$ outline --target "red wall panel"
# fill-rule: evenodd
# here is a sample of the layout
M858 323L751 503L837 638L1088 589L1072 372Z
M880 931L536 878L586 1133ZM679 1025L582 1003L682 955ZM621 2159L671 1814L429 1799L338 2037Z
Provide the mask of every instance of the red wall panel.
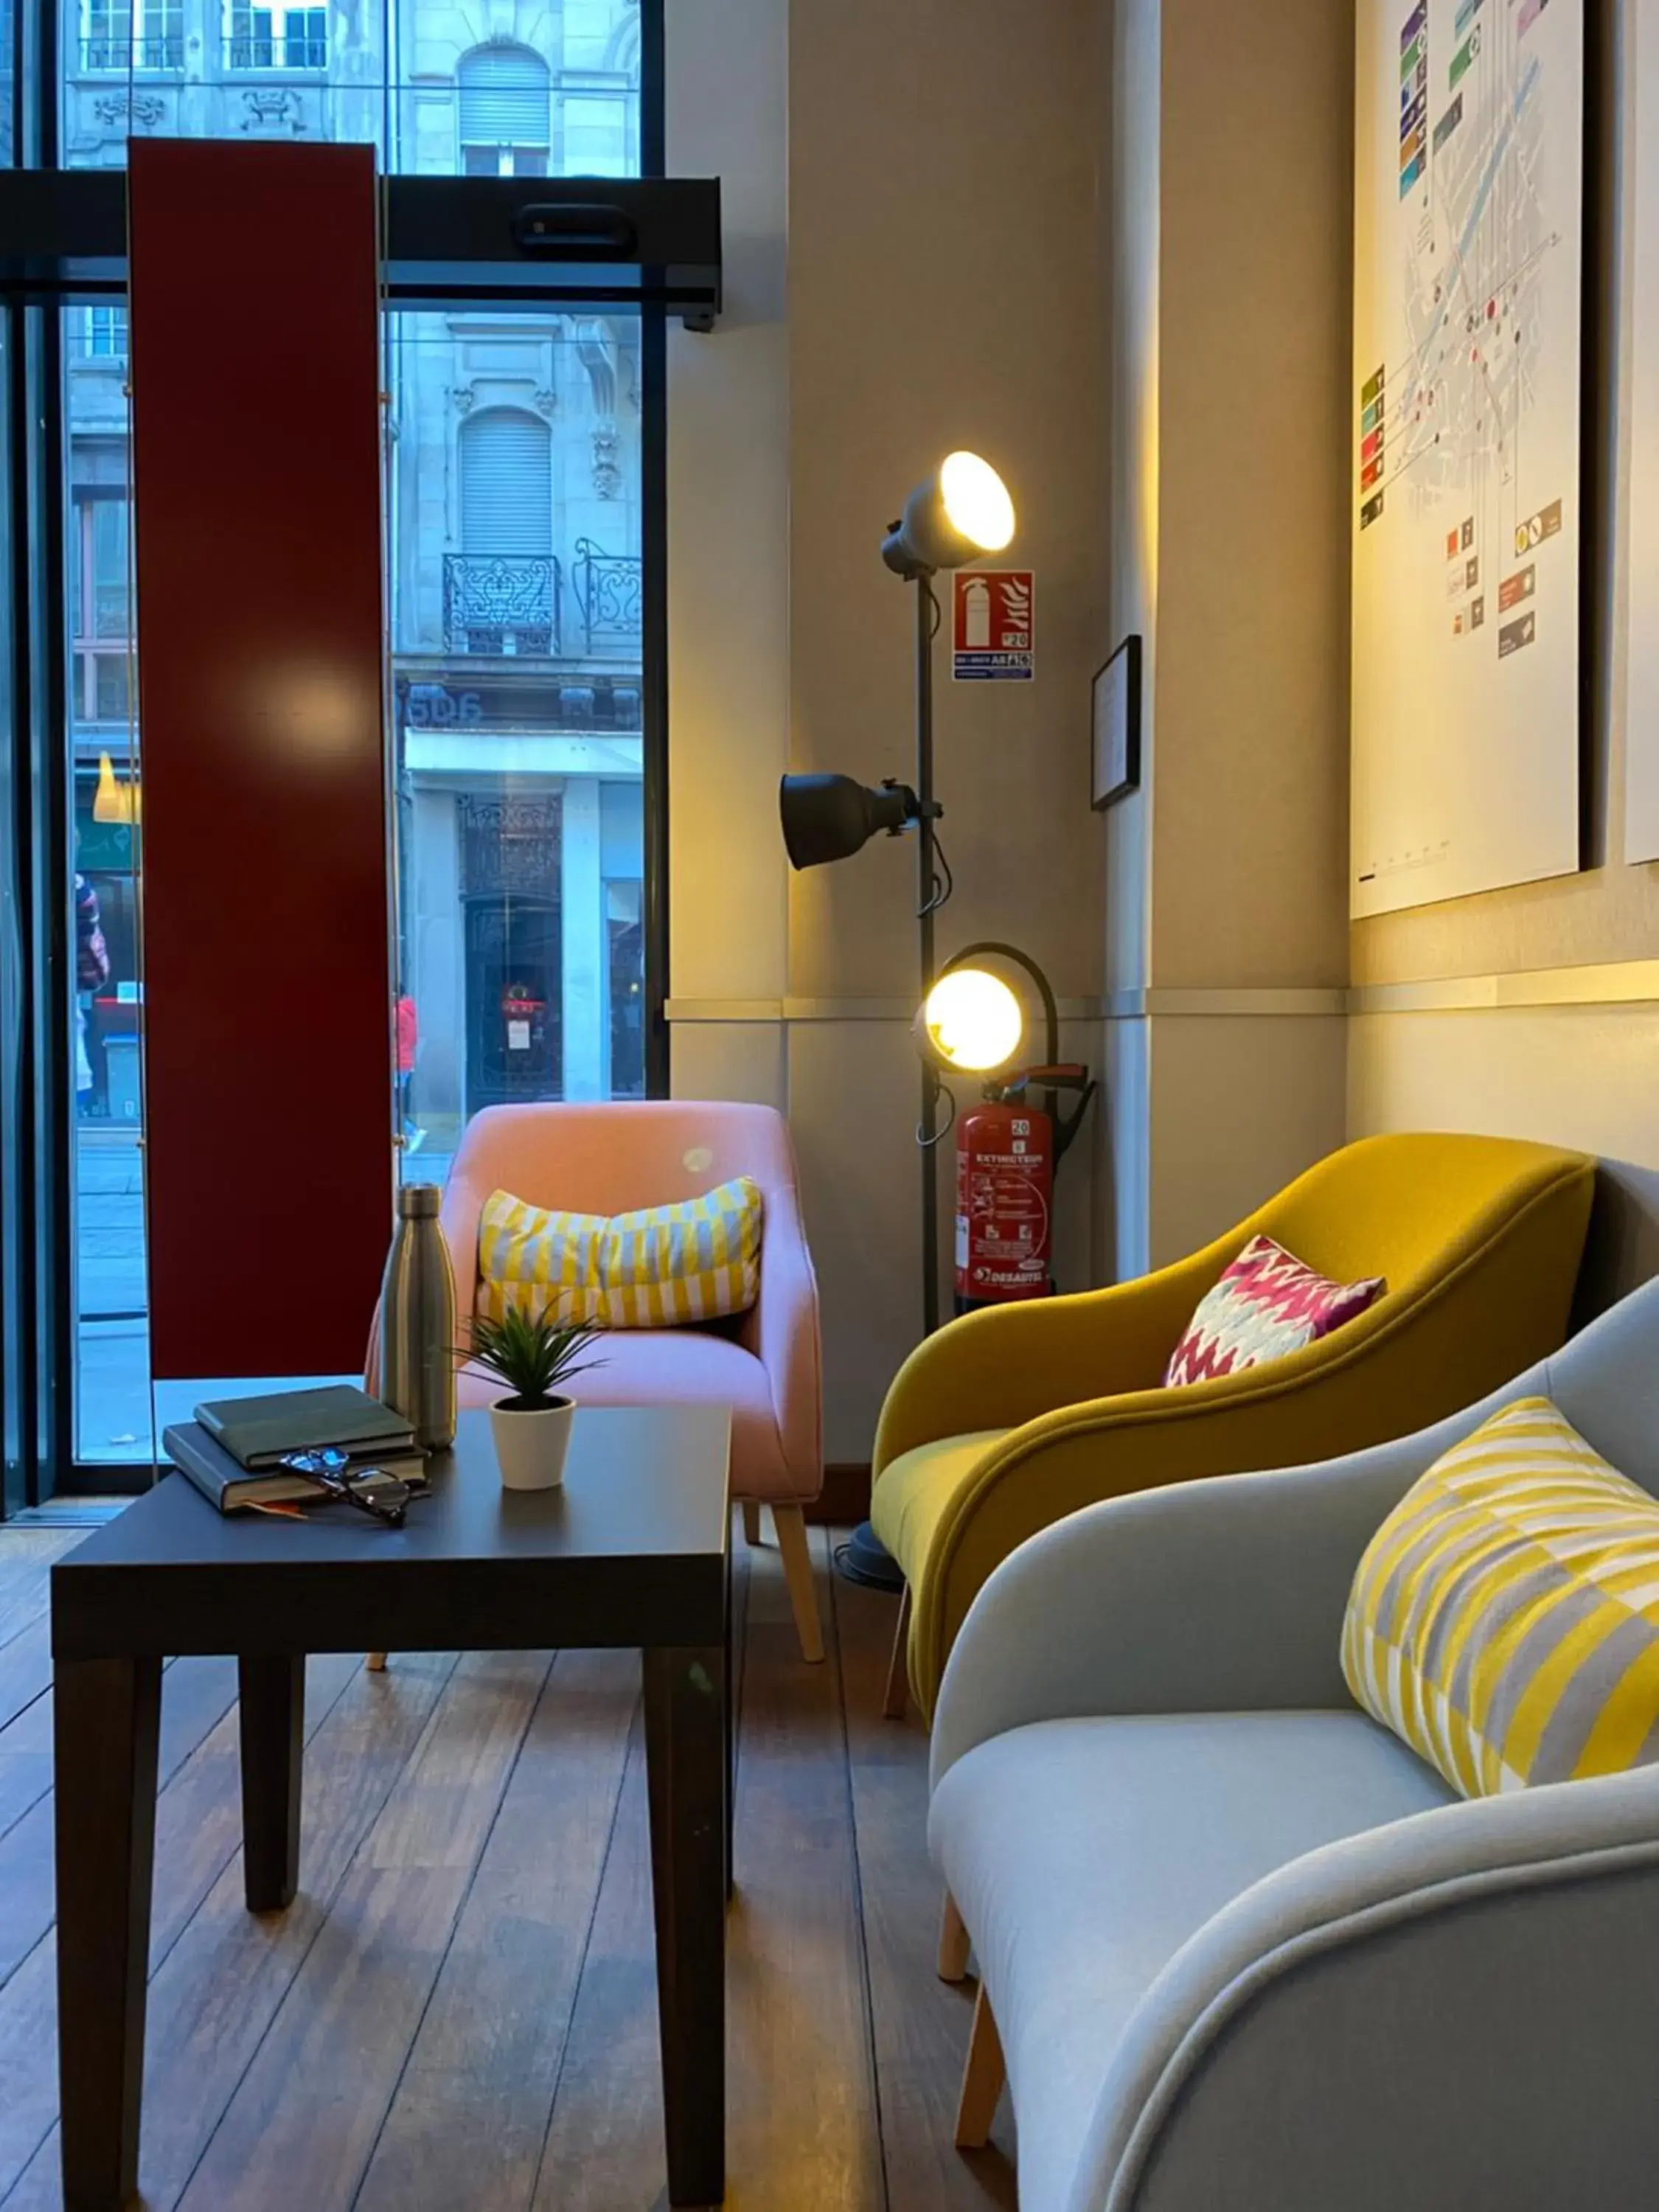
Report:
M163 1378L344 1371L360 1363L390 1226L392 1160L375 171L370 148L135 140L129 151L138 655L144 847L143 895L152 1359Z

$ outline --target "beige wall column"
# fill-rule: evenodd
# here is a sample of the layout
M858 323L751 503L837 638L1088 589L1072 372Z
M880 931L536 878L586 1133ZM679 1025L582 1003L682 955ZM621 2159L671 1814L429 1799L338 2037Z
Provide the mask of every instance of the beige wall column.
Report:
M1018 562L1037 571L1038 678L1033 685L952 685L940 651L936 774L957 894L939 926L941 953L982 935L1012 939L1037 958L1080 1018L1100 1005L1103 830L1088 809L1088 686L1103 636L1103 386L1095 273L1104 140L1097 10L1048 0L1012 14L1003 0L678 0L670 12L671 164L725 179L730 311L712 339L675 337L670 390L674 1087L778 1100L792 1116L823 1302L830 1459L866 1460L886 1382L919 1333L921 1291L915 1121L914 853L879 845L840 867L789 879L775 820L775 781L783 768L913 776L912 597L879 562L880 537L910 487L953 446L976 447L1004 470L1021 509ZM1062 1170L1060 1256L1066 1280L1091 1278L1098 1209L1086 1144ZM1067 1048L1100 1066L1098 1019L1067 1025Z
M1164 1262L1218 1231L1343 1137L1347 705L1347 519L1353 40L1351 12L1322 0L1285 0L1268 15L1220 0L1117 0L1114 42L1113 634L1140 629L1148 643L1144 789L1108 817L1114 1237L1119 1273Z

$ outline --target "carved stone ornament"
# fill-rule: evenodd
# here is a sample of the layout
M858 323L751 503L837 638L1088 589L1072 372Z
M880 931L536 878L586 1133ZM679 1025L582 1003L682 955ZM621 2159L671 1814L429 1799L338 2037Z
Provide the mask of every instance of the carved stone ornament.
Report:
M123 126L139 131L153 128L165 115L165 103L158 95L136 92L107 94L94 100L94 111L100 122L111 128Z
M260 88L244 90L242 96L245 112L240 128L246 133L289 129L294 136L302 135L306 128L297 94L283 88Z
M453 405L459 415L465 416L470 412L475 404L476 395L474 389L470 386L464 385L452 387L450 396Z
M593 484L596 495L602 500L613 500L620 495L623 487L623 477L619 460L619 438L614 425L604 424L592 431Z
M557 412L558 400L556 392L550 389L541 389L533 393L533 404L538 413L546 418L551 419Z

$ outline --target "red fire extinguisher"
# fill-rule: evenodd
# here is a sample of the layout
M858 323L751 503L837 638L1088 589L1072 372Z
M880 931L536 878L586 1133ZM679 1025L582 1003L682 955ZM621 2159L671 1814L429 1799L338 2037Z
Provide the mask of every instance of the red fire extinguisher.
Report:
M1079 1126L1091 1089L1080 1066L1031 1069L1006 1083L988 1086L983 1102L963 1115L957 1124L955 1281L957 1309L962 1313L982 1305L1043 1297L1052 1293L1052 1201L1055 1165ZM1025 1093L1032 1082L1048 1085L1051 1107L1054 1090L1064 1086L1084 1093L1079 1109L1058 1130L1054 1114L1030 1102Z

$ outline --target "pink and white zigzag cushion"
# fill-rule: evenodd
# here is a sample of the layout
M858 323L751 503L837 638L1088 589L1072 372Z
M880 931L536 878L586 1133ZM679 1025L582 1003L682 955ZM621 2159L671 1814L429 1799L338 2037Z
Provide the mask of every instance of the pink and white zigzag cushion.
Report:
M1296 1351L1323 1338L1369 1308L1386 1290L1385 1279L1376 1277L1345 1285L1327 1279L1264 1234L1253 1237L1200 1303L1169 1364L1164 1380L1167 1387L1198 1382L1242 1370Z

